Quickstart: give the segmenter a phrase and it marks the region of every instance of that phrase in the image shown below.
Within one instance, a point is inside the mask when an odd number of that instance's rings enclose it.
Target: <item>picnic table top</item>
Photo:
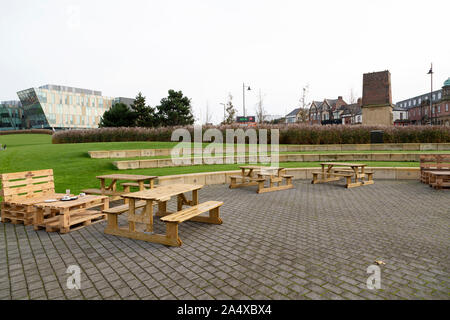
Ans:
[[[321,163],[321,165],[325,165],[340,166],[358,167],[362,167],[367,166],[366,164],[354,163],[335,162],[323,162],[325,163]]]
[[[450,175],[450,171],[428,171],[429,174],[436,175]]]
[[[106,199],[109,199],[108,196],[94,195],[87,195],[82,197],[78,196],[78,199],[74,200],[67,201],[45,202],[41,202],[34,205],[37,207],[48,207],[61,209],[68,208],[75,206],[76,206],[94,201]]]
[[[146,180],[150,180],[158,178],[157,176],[136,175],[127,174],[106,174],[108,175],[103,175],[95,177],[98,179],[106,179],[121,180],[140,181]]]
[[[144,190],[136,192],[127,193],[122,195],[123,198],[129,198],[147,200],[162,201],[166,201],[170,199],[170,197],[187,192],[201,189],[204,185],[186,184],[172,184],[170,185],[160,186],[156,188]]]

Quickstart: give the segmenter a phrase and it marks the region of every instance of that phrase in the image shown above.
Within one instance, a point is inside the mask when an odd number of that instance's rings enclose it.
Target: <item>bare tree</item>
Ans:
[[[300,107],[297,118],[297,122],[302,122],[300,123],[307,122],[309,119],[309,108],[307,104],[306,99],[307,94],[309,91],[309,84],[306,84],[302,89],[302,96],[300,100],[299,99],[300,104],[299,108]]]
[[[256,114],[257,122],[259,123],[263,123],[264,121],[265,114],[264,105],[264,99],[260,89],[259,92],[258,97],[258,101],[256,104]]]
[[[350,91],[349,96],[349,100],[348,98],[349,104],[353,104],[357,102],[357,98],[353,88]]]

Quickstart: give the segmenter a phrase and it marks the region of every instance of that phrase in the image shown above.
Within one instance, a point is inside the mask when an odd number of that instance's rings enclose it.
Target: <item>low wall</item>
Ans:
[[[403,144],[342,144],[320,145],[279,145],[279,152],[294,152],[317,151],[450,151],[450,143],[405,143]],[[137,149],[133,150],[121,150],[99,151],[88,151],[89,156],[92,158],[123,158],[142,157],[165,156],[170,156],[171,152],[171,149]],[[192,149],[191,153],[201,153],[202,149]],[[245,149],[245,153],[249,151],[248,144]],[[270,144],[267,149],[270,153]],[[236,146],[234,150],[238,150]]]
[[[156,182],[160,185],[167,185],[177,183],[199,184],[208,185],[231,183],[229,176],[233,175],[240,174],[241,170],[234,170],[232,171],[211,172],[163,176],[158,178]],[[420,174],[420,168],[398,167],[367,167],[366,169],[374,172],[374,179],[403,180],[419,180]],[[312,172],[321,168],[317,167],[315,168],[286,168],[286,174],[294,175],[293,180],[312,180]]]
[[[279,154],[279,162],[309,162],[332,161],[376,161],[419,162],[421,154],[415,153],[375,153],[371,154],[368,153],[364,154]],[[157,168],[195,165],[212,164],[226,164],[228,159],[230,164],[237,163],[236,158],[240,158],[239,163],[255,163],[257,159],[256,156],[237,156],[235,157],[225,157],[221,158],[215,157],[193,157],[189,162],[184,162],[177,160],[172,160],[171,158],[157,159],[133,160],[114,161],[113,164],[118,170],[138,169]],[[270,162],[270,156],[262,162]]]

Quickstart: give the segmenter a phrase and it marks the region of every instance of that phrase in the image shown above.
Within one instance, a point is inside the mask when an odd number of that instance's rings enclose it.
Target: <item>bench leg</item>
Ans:
[[[262,190],[264,189],[264,185],[265,181],[258,181],[258,188],[257,193],[258,193]],[[273,185],[272,183],[269,184]]]
[[[231,182],[229,187],[230,189],[235,187],[236,185],[236,178],[231,177],[230,180],[231,178]]]
[[[180,246],[182,245],[182,241],[179,239],[178,234],[178,223],[170,222],[166,222],[166,238],[167,242],[165,244],[172,246]]]
[[[290,178],[286,178],[286,185],[292,185],[292,178],[288,177]]]
[[[318,183],[317,182],[317,179],[318,175],[319,174],[313,173],[313,179],[311,183],[314,184]]]
[[[117,214],[109,214],[108,212],[107,217],[107,229],[114,230],[116,230],[118,227],[118,219]]]
[[[219,215],[220,210],[218,209],[221,207],[216,207],[218,208],[214,208],[209,211],[209,215],[208,217],[202,216],[197,216],[190,219],[188,221],[205,223],[214,224],[222,224],[223,222]]]

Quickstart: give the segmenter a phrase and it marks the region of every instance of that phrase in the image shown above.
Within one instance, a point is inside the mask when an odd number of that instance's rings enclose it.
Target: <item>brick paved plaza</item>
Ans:
[[[450,196],[449,191],[437,191],[415,181],[385,181],[377,180],[374,185],[347,190],[338,183],[312,185],[307,181],[295,181],[295,189],[258,195],[252,187],[230,190],[225,185],[205,186],[200,192],[200,201],[213,200],[225,201],[220,211],[224,223],[220,226],[188,222],[180,225],[180,236],[184,244],[177,248],[112,236],[103,234],[105,221],[64,235],[42,231],[35,232],[31,226],[0,223],[0,299],[340,299],[449,299],[449,233]],[[381,290],[368,290],[366,286],[367,268],[377,259],[387,263],[381,267]],[[66,289],[67,278],[66,267],[73,264],[81,266],[81,290]],[[156,230],[162,232],[164,225],[156,219]],[[176,202],[172,200],[168,209],[173,209]]]

